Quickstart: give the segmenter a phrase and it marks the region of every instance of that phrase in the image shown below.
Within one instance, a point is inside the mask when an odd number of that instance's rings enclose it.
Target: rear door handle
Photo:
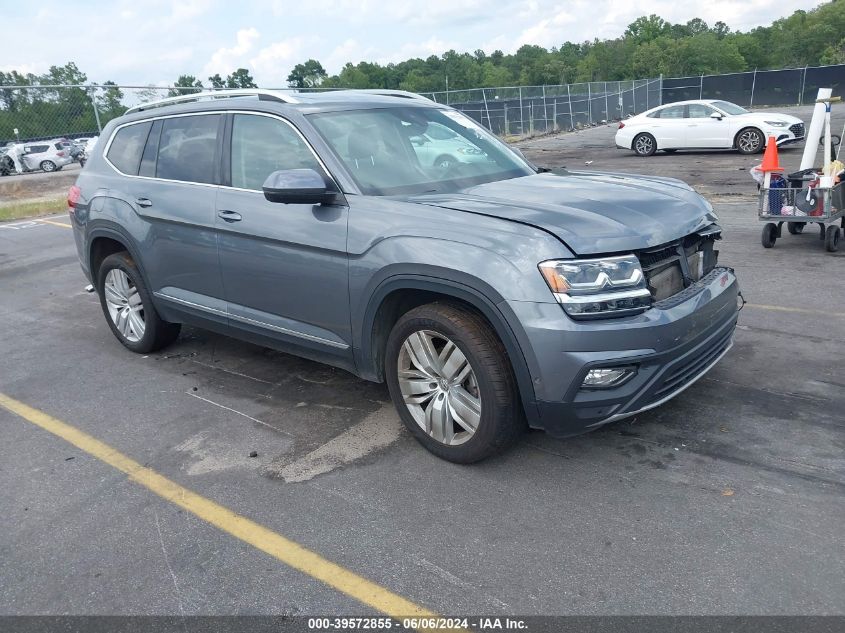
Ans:
[[[137,198],[136,200],[136,204],[140,207],[146,208],[152,206],[152,201],[146,198]]]
[[[242,220],[242,216],[238,213],[234,211],[228,210],[222,210],[218,212],[218,217],[229,223],[240,221]]]

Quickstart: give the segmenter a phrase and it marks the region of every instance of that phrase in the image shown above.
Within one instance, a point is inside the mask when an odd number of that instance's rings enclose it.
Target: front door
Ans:
[[[348,293],[347,228],[348,207],[337,205],[285,204],[268,202],[263,195],[262,184],[272,172],[285,169],[311,168],[325,175],[325,171],[309,146],[290,122],[277,116],[254,113],[231,114],[231,133],[228,145],[230,187],[220,187],[217,199],[218,246],[225,294],[231,327],[279,341],[284,346],[294,346],[299,354],[342,364],[352,359]]]
[[[731,146],[729,125],[725,118],[717,119],[710,116],[717,111],[706,104],[688,104],[687,109],[686,126],[687,134],[687,147],[714,148],[723,148]]]

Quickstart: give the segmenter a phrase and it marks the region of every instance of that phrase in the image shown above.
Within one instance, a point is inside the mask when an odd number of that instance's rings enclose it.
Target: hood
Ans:
[[[601,254],[633,251],[660,245],[683,237],[713,223],[717,219],[708,203],[683,182],[674,179],[591,172],[564,172],[533,175],[474,186],[455,193],[407,196],[407,201],[474,213],[524,223],[544,230],[558,237],[577,255]]]
[[[803,123],[803,120],[794,116],[779,113],[755,112],[750,112],[750,113],[738,115],[733,115],[729,118],[737,120],[758,121],[783,121],[790,125],[798,123]]]

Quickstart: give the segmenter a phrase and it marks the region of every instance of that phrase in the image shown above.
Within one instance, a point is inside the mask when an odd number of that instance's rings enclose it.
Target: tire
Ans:
[[[735,146],[740,153],[748,155],[762,152],[765,148],[765,139],[762,132],[756,128],[744,128],[739,132],[735,138]]]
[[[458,162],[454,157],[447,155],[442,155],[437,158],[434,162],[434,166],[441,168],[446,169]]]
[[[438,457],[456,463],[467,464],[482,460],[500,452],[513,444],[526,426],[513,373],[503,345],[489,325],[481,316],[465,308],[445,303],[431,303],[411,310],[399,319],[389,335],[386,347],[385,372],[390,395],[404,424],[423,446]],[[428,362],[425,354],[415,350],[429,349]]]
[[[825,246],[827,251],[832,252],[837,252],[839,243],[841,230],[837,225],[831,225],[827,227],[825,239]]]
[[[773,223],[768,223],[764,225],[761,237],[761,243],[764,248],[771,248],[774,246],[777,239],[777,225]]]
[[[788,232],[793,235],[798,235],[802,234],[805,227],[805,223],[799,222],[787,222],[787,228]]]
[[[97,287],[103,312],[107,322],[116,338],[126,347],[135,353],[149,353],[160,349],[172,343],[178,336],[181,325],[167,322],[162,320],[155,309],[149,292],[137,266],[128,253],[124,251],[110,255],[101,264],[97,278]]]
[[[635,154],[639,156],[651,156],[657,151],[657,144],[655,139],[651,134],[645,133],[640,133],[633,139],[632,148]]]
[[[40,163],[40,169],[45,172],[50,173],[48,172],[53,172],[57,170],[57,165],[53,161],[45,160]]]
[[[663,149],[662,151],[668,154],[670,154],[674,153],[678,151],[676,148],[671,148],[667,149]]]

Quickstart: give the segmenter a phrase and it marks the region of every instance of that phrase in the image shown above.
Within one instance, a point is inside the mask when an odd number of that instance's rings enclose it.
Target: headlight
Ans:
[[[651,304],[651,297],[638,259],[632,255],[626,256],[579,260],[551,260],[540,263],[539,268],[555,297],[567,313],[574,318],[599,318],[637,314],[649,308]]]
[[[469,155],[481,155],[485,153],[481,150],[476,148],[462,147],[457,149],[457,152],[462,154]]]
[[[765,123],[771,126],[776,127],[784,127],[788,124],[787,123],[782,121],[765,121]]]

